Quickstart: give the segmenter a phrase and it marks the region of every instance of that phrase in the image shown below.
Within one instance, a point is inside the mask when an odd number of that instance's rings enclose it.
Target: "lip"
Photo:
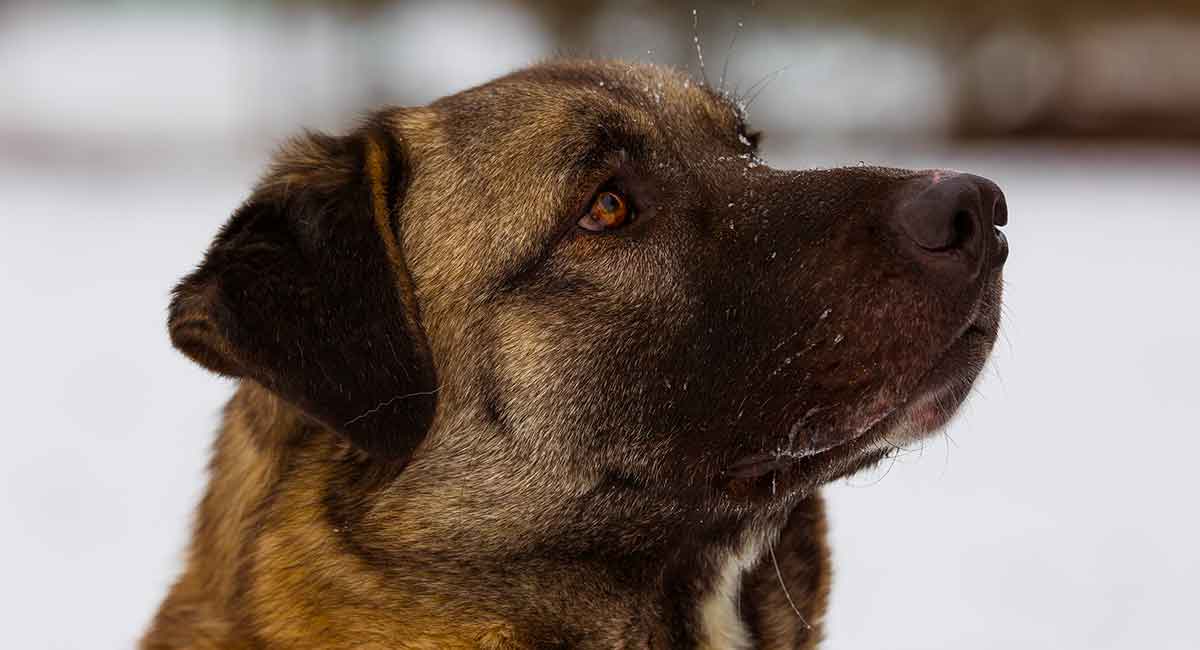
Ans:
[[[1003,231],[997,228],[993,228],[993,234],[996,240],[993,250],[993,258],[991,264],[993,268],[999,268],[1003,266],[1009,255],[1009,246],[1007,238]]]
[[[967,396],[987,357],[974,352],[994,335],[974,321],[953,343],[926,374],[910,397],[893,412],[908,423],[906,438],[918,438],[931,434],[951,420]]]
[[[771,490],[774,494],[776,478],[801,476],[840,465],[838,461],[866,456],[881,444],[888,448],[929,435],[948,423],[966,398],[986,356],[975,351],[995,334],[982,324],[978,306],[968,323],[923,376],[909,395],[859,434],[830,447],[802,452],[783,450],[756,453],[739,459],[723,471],[724,478],[733,483],[750,481],[772,475]],[[890,436],[894,433],[900,434],[897,439]]]

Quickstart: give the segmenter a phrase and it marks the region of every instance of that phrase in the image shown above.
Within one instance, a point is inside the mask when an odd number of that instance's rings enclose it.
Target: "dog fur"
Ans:
[[[965,395],[996,338],[1000,290],[999,266],[966,280],[929,273],[903,254],[885,216],[918,172],[869,167],[785,173],[764,165],[738,104],[670,69],[616,62],[564,61],[542,64],[421,107],[383,109],[348,136],[304,134],[285,146],[251,196],[222,229],[200,266],[177,287],[168,320],[173,343],[191,359],[240,383],[224,414],[184,570],[142,640],[142,648],[814,648],[820,638],[831,576],[820,485],[878,462],[891,449],[940,427]],[[628,196],[637,217],[623,230],[588,234],[575,224],[601,187]],[[911,405],[939,403],[935,418]]]

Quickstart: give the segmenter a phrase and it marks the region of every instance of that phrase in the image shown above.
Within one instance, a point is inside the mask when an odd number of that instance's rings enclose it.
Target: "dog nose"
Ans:
[[[892,218],[907,243],[906,247],[917,261],[926,266],[965,272],[972,277],[979,272],[985,261],[995,269],[1004,264],[1008,254],[1007,240],[998,228],[1006,224],[1008,219],[1006,200],[1002,191],[993,181],[977,175],[938,170],[925,172],[906,182]]]

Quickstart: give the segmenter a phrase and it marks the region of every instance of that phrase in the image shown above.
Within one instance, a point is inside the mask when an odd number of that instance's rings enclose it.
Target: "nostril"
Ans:
[[[931,262],[947,253],[962,253],[971,260],[980,259],[985,229],[992,229],[996,219],[1006,219],[1006,212],[1002,192],[986,179],[967,174],[937,172],[915,176],[904,185],[897,207],[890,217],[923,261]]]
[[[967,210],[960,210],[955,213],[954,220],[954,231],[955,235],[953,241],[944,249],[947,250],[963,247],[975,237],[978,226],[974,214]]]
[[[928,252],[945,252],[955,250],[966,246],[976,234],[977,222],[974,213],[966,209],[961,209],[954,212],[951,218],[943,222],[943,228],[937,228],[937,234],[933,235],[927,232],[924,240],[917,239],[917,243]]]
[[[943,251],[953,246],[958,237],[954,218],[948,219],[932,210],[911,210],[914,214],[903,222],[902,226],[907,232],[912,241],[921,248],[928,251]]]
[[[1007,207],[1004,194],[994,182],[979,176],[934,170],[916,174],[904,182],[897,191],[896,206],[888,216],[910,257],[931,269],[962,279],[973,278],[989,258],[993,264],[1002,264],[1007,256],[1007,246],[1002,237],[994,235],[1008,220]]]
[[[945,205],[932,202],[920,202],[906,210],[906,214],[901,218],[902,226],[912,241],[925,251],[936,253],[952,251],[966,246],[977,234],[979,226],[976,214],[972,209],[964,208],[947,210]]]

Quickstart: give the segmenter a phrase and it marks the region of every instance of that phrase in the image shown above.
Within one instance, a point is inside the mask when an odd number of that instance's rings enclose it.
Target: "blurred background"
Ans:
[[[1200,364],[1200,2],[1176,0],[1126,4],[1085,0],[980,4],[851,0],[796,2],[476,1],[404,2],[0,2],[0,276],[4,453],[0,455],[0,611],[8,612],[0,644],[11,648],[123,648],[132,646],[178,570],[222,402],[233,388],[170,350],[163,323],[169,289],[197,261],[218,227],[242,200],[280,139],[305,127],[339,131],[377,104],[419,104],[550,56],[616,57],[678,66],[744,97],[771,165],[800,168],[858,163],[957,168],[989,176],[1006,189],[1011,213],[1006,320],[996,354],[966,411],[946,432],[883,467],[828,488],[836,574],[825,649],[1198,648],[1200,639],[1192,620],[1200,589],[1200,548],[1195,461],[1200,448],[1196,369]]]

